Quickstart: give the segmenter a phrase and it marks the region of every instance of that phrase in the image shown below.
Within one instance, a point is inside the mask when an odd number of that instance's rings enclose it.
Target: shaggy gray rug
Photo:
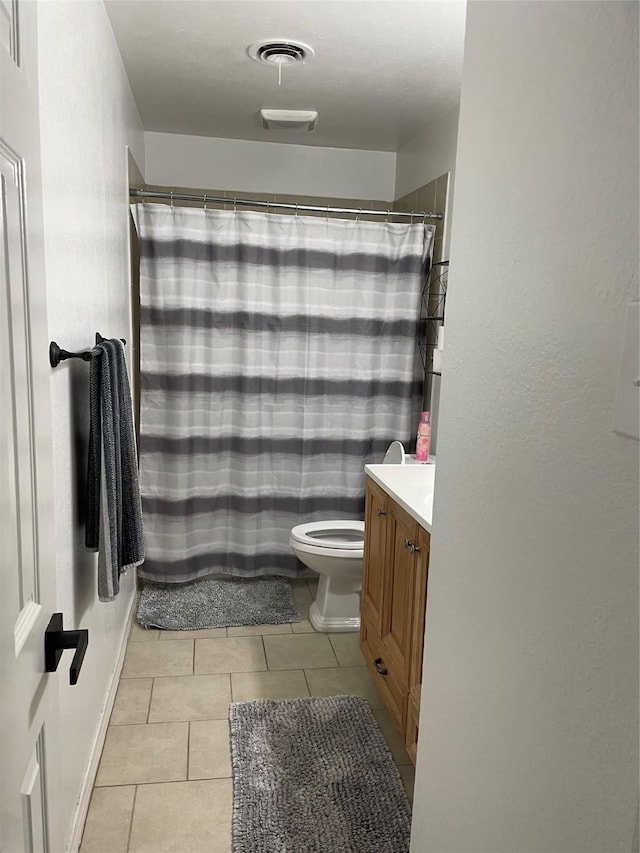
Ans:
[[[411,811],[400,777],[382,734],[366,700],[360,697],[339,696],[326,698],[315,697],[281,701],[263,700],[231,704],[230,713],[234,797],[233,816],[233,853],[408,853],[410,840]]]
[[[243,626],[266,624],[282,624],[300,621],[301,617],[294,606],[290,584],[286,578],[268,577],[244,579],[231,577],[200,580],[183,584],[166,584],[145,582],[139,600],[137,618],[140,625],[146,628],[154,627],[169,630],[191,630],[220,627]]]

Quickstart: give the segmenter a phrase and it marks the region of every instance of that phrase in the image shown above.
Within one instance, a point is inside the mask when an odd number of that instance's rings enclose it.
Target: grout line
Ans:
[[[307,674],[307,669],[302,669],[303,673],[309,696],[313,695],[312,694],[310,685],[308,681]]]
[[[327,634],[327,635],[329,639],[330,645],[333,652],[337,659],[337,653],[332,641],[332,636],[331,634]],[[340,662],[339,665],[340,667]]]
[[[188,721],[188,727],[187,748],[187,752],[186,775],[186,781],[189,781],[190,759],[190,747],[191,725],[191,721]]]
[[[129,851],[130,847],[132,831],[135,807],[138,787],[137,783],[134,787],[134,793],[132,806],[131,811],[129,824],[129,828],[127,842],[127,851]]]
[[[214,776],[195,779],[180,779],[176,780],[174,779],[161,781],[139,782],[121,783],[105,786],[100,786],[99,790],[121,787],[136,787],[136,788],[154,785],[158,785],[194,783],[204,781],[217,780],[215,779],[226,780],[231,779],[232,776]]]
[[[149,695],[149,699],[146,720],[147,725],[150,721],[150,711],[152,702],[152,698],[155,685],[155,678],[152,678],[151,690]]]
[[[260,635],[261,638],[264,657],[265,664],[266,668],[267,669],[263,671],[270,671],[269,662],[268,660],[264,638],[265,635]]]
[[[191,675],[195,675],[195,654],[196,644],[197,640],[192,640],[193,645],[192,648],[192,670]]]

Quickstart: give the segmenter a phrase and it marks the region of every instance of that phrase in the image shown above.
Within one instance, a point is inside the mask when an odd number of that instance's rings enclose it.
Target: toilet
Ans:
[[[289,544],[300,561],[320,575],[316,599],[309,607],[309,619],[315,630],[323,632],[339,632],[358,631],[360,627],[360,595],[362,580],[364,540],[364,521],[327,520],[298,525],[291,530]]]
[[[355,632],[360,630],[360,606],[364,545],[364,521],[326,520],[298,525],[291,530],[289,541],[290,547],[302,563],[320,575],[317,595],[309,610],[309,620],[316,630],[322,632]],[[382,464],[405,464],[404,448],[400,442],[394,441],[387,451]]]

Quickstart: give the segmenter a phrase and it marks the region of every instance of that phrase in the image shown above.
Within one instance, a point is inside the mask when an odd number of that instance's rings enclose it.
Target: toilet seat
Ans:
[[[364,547],[364,521],[324,520],[298,525],[293,528],[290,535],[292,539],[301,544],[315,548],[344,551],[362,551]]]

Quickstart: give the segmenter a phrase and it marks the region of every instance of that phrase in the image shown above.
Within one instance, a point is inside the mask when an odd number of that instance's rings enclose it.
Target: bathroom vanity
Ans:
[[[419,721],[422,667],[435,464],[421,465],[370,465],[365,468],[367,476],[364,559],[362,590],[360,648],[393,720],[403,736],[408,754],[415,763]]]

